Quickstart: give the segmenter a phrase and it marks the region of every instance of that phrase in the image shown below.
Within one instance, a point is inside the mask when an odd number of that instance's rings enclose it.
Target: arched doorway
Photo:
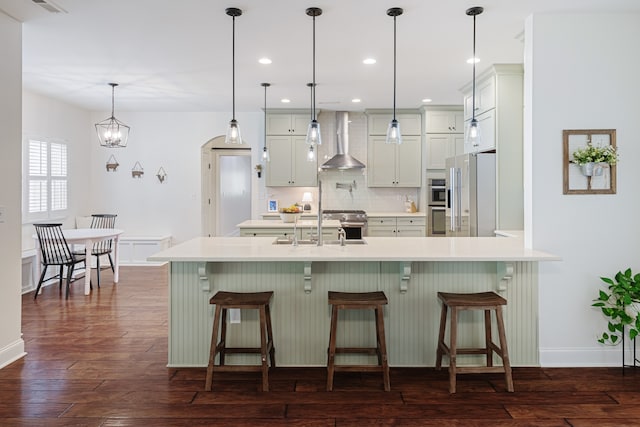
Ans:
[[[251,148],[248,144],[238,145],[229,145],[224,143],[225,136],[217,136],[203,145],[201,150],[202,192],[202,236],[232,236],[237,235],[236,224],[251,218]]]

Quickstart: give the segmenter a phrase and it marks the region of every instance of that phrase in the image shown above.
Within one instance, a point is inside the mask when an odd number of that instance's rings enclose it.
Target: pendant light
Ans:
[[[313,17],[313,47],[312,51],[313,57],[313,75],[311,91],[312,99],[311,104],[312,102],[311,120],[308,127],[306,138],[306,142],[312,146],[315,145],[321,145],[321,137],[320,126],[317,120],[315,107],[316,99],[315,86],[316,88],[315,73],[316,69],[315,64],[316,57],[315,40],[315,19],[322,14],[322,9],[315,7],[306,8],[306,15]],[[309,160],[312,161],[314,157]]]
[[[264,88],[264,140],[262,156],[262,162],[265,163],[269,162],[270,160],[269,152],[267,146],[267,139],[266,135],[267,123],[267,88],[270,87],[270,83],[260,83]]]
[[[387,10],[387,15],[393,17],[394,23],[394,33],[393,66],[394,70],[393,75],[393,117],[387,129],[386,144],[402,144],[402,138],[399,123],[396,118],[396,18],[404,13],[402,8],[395,7]]]
[[[314,144],[309,144],[309,149],[307,153],[307,160],[308,162],[312,162],[316,161],[315,151],[314,148]],[[310,89],[311,97],[310,96],[311,102],[311,106],[310,111],[313,111],[314,85],[313,83],[307,83],[307,87],[311,88]],[[312,122],[313,120],[313,115],[312,117]]]
[[[242,15],[242,10],[235,8],[227,8],[226,11],[227,15],[232,17],[232,117],[227,130],[225,141],[226,144],[242,144],[242,140],[239,125],[235,117],[235,18]]]
[[[130,130],[130,127],[114,117],[114,95],[115,87],[119,85],[116,83],[108,83],[112,88],[112,108],[110,117],[94,125],[98,136],[100,145],[109,148],[115,148],[126,147]]]
[[[466,10],[466,15],[473,16],[473,53],[472,62],[473,66],[472,89],[472,118],[466,133],[466,142],[473,147],[479,147],[481,140],[481,133],[475,115],[475,103],[476,81],[476,27],[476,16],[483,12],[483,7],[473,7]]]

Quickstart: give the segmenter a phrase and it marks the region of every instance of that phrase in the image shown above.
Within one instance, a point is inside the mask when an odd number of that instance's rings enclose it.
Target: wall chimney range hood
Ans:
[[[321,169],[326,170],[336,169],[338,170],[361,169],[365,168],[365,164],[348,154],[348,112],[340,111],[336,111],[336,118],[337,131],[336,144],[336,154],[321,166]]]

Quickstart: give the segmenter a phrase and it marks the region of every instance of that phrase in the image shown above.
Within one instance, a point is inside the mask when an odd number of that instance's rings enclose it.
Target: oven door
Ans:
[[[446,190],[444,186],[442,187],[431,187],[429,194],[429,205],[445,206],[446,198]]]
[[[342,222],[341,226],[345,231],[345,235],[346,239],[354,239],[361,240],[366,234],[366,223]]]

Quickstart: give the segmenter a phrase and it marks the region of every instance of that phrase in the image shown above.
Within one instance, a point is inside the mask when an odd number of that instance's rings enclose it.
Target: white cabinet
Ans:
[[[406,111],[396,114],[396,118],[399,122],[402,136],[402,144],[398,145],[385,143],[388,124],[393,118],[392,112],[382,111],[376,112],[371,110],[366,112],[368,127],[368,151],[367,180],[369,187],[421,187],[422,153],[421,135],[422,131],[422,115],[418,112],[410,112]]]
[[[314,238],[317,234],[317,229],[314,227],[297,227],[295,234],[293,225],[289,228],[284,228],[280,227],[274,228],[266,227],[262,228],[258,227],[254,228],[244,228],[240,229],[240,237],[274,237],[293,238],[294,234],[296,235],[298,239],[308,240],[313,236]],[[323,239],[330,240],[338,240],[338,227],[323,227],[322,233]]]
[[[311,119],[311,114],[297,114],[275,113],[273,114],[267,114],[267,118],[266,131],[267,135],[306,135],[307,129]]]
[[[396,115],[396,119],[399,123],[402,136],[409,135],[421,135],[421,115],[418,113],[401,113]],[[393,114],[389,113],[367,113],[368,119],[368,135],[386,135],[389,124],[393,117]]]
[[[386,144],[386,136],[370,136],[368,146],[368,164],[367,171],[369,187],[421,187],[421,136],[403,136],[402,144],[398,145],[394,144]]]
[[[454,110],[427,110],[425,116],[425,129],[426,133],[462,133],[464,126],[463,109],[456,109]]]
[[[422,216],[402,217],[385,216],[381,217],[373,216],[368,218],[367,235],[374,237],[424,237],[426,234],[426,217]]]
[[[430,107],[425,112],[426,146],[426,169],[445,169],[445,159],[464,152],[464,128],[463,111],[461,106],[452,107],[448,106],[438,107]]]
[[[309,147],[305,142],[306,131],[311,115],[301,113],[297,114],[280,112],[267,114],[267,121],[266,130],[267,134],[266,141],[270,157],[270,161],[265,165],[266,187],[308,187],[317,186],[317,159],[312,162],[306,161]]]
[[[476,117],[480,126],[482,143],[478,151],[496,150],[496,229],[521,230],[524,225],[523,166],[523,64],[495,64],[478,76],[476,91]],[[472,85],[470,81],[462,90],[467,100],[471,93]],[[465,102],[465,117],[469,122],[471,115],[470,102]],[[465,152],[476,151],[475,147],[465,146]]]

